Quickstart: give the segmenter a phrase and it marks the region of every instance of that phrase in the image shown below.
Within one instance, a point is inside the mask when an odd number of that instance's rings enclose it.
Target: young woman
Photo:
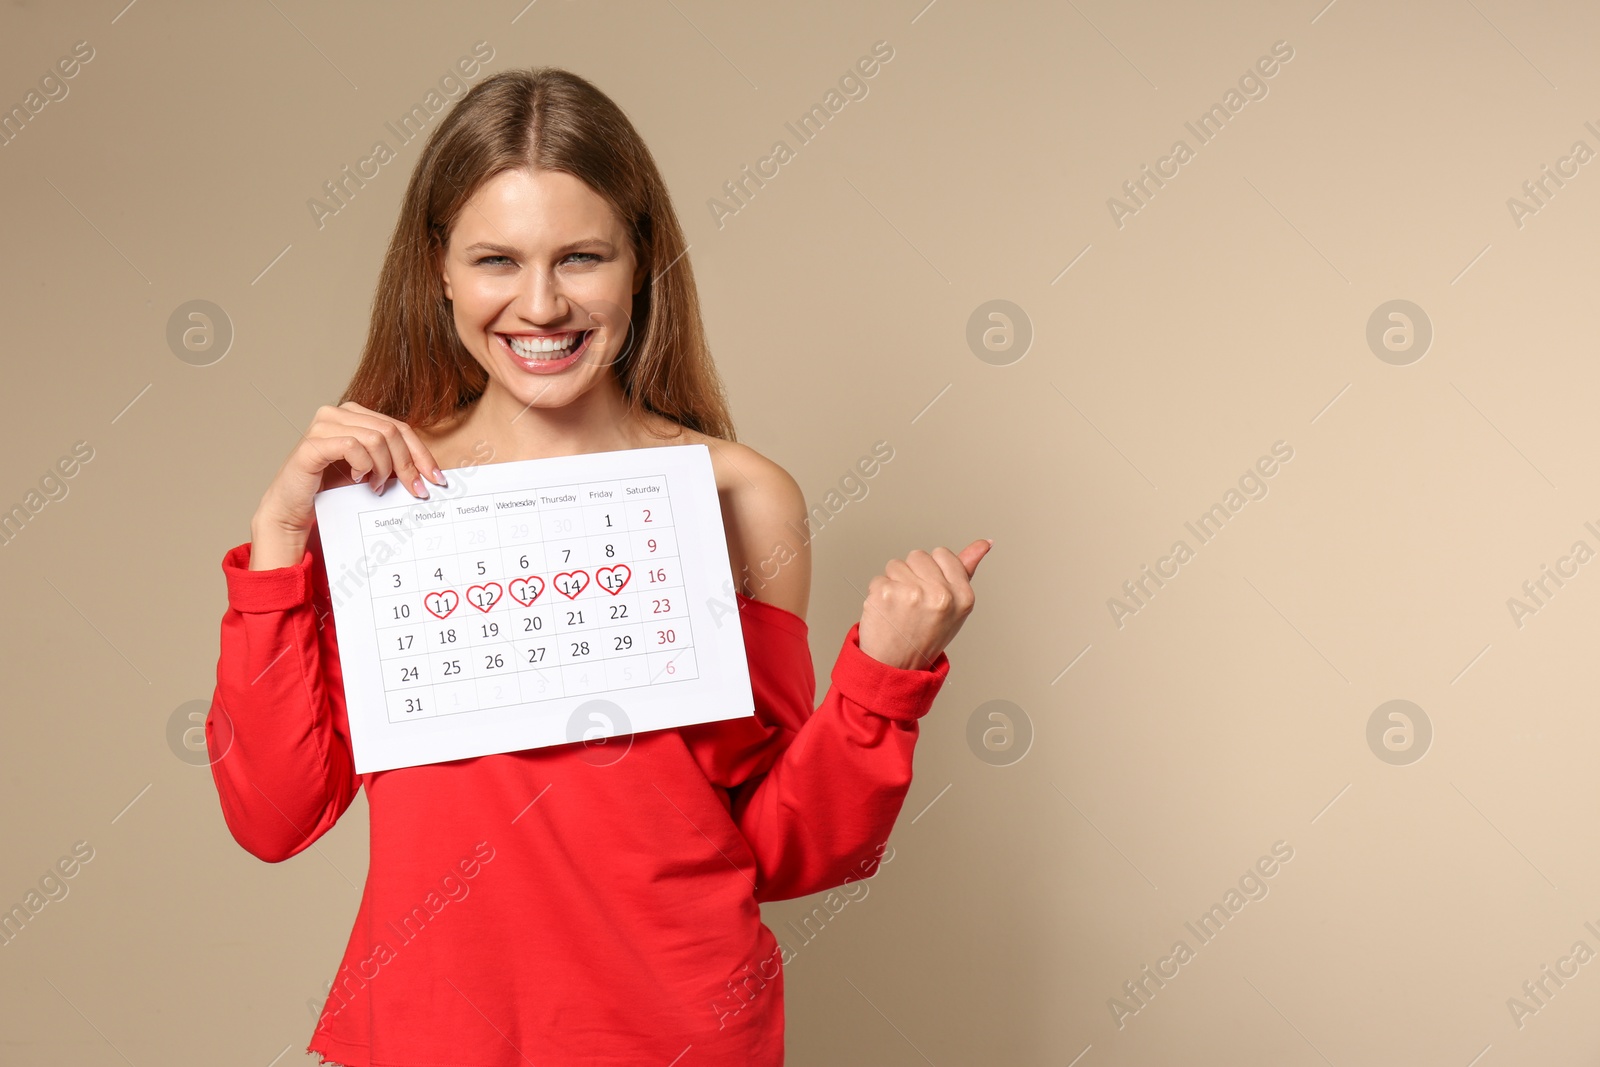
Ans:
[[[351,1067],[445,1065],[777,1065],[783,1060],[782,951],[757,905],[832,888],[875,873],[910,783],[917,729],[949,671],[946,648],[974,606],[970,576],[992,542],[912,552],[869,582],[861,619],[847,633],[819,707],[804,615],[811,577],[803,494],[783,468],[737,442],[706,345],[683,235],[651,153],[617,105],[585,80],[556,68],[495,74],[471,90],[437,126],[415,166],[381,274],[363,358],[340,405],[323,407],[261,498],[248,541],[223,557],[229,601],[207,737],[224,819],[241,846],[269,863],[293,857],[329,830],[365,786],[371,821],[370,865],[355,924],[308,1051]],[[580,743],[355,775],[328,581],[313,518],[316,491],[363,481],[376,492],[426,497],[448,470],[473,464],[687,443],[708,445],[717,479],[756,709],[753,717],[633,734],[622,759]]]

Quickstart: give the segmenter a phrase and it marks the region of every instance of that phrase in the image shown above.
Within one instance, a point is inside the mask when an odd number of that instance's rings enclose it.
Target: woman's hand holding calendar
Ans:
[[[974,607],[975,596],[969,580],[994,542],[981,538],[968,545],[959,555],[941,546],[930,552],[915,549],[904,560],[894,559],[869,584],[858,633],[860,649],[875,660],[900,669],[926,669],[953,639]]]
[[[326,405],[318,409],[311,425],[267,489],[252,520],[251,569],[256,570],[297,565],[303,558],[315,520],[314,496],[319,490],[367,481],[375,491],[381,493],[390,476],[394,474],[414,497],[427,497],[424,478],[442,487],[445,483],[432,454],[409,425],[349,401],[336,407]]]

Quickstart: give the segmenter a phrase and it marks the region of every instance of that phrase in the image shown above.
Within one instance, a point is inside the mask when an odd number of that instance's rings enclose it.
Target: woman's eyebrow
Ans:
[[[584,248],[599,247],[610,253],[614,253],[615,249],[611,242],[599,237],[586,237],[567,243],[554,251],[559,256]],[[490,251],[513,256],[520,256],[522,251],[511,246],[489,241],[479,241],[464,249],[465,255],[481,251]]]

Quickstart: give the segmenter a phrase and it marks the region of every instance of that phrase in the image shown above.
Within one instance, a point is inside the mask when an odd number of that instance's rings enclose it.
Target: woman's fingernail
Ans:
[[[445,476],[439,468],[435,467],[432,472],[435,483],[441,486],[446,486]]]
[[[415,490],[416,495],[420,498],[427,499],[429,496],[425,483],[420,474],[414,481],[413,485]]]

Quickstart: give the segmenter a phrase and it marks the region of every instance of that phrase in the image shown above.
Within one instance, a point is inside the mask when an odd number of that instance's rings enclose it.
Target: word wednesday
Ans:
[[[1219,502],[1215,503],[1192,523],[1184,524],[1200,546],[1210,543],[1233,516],[1238,514],[1250,500],[1264,499],[1270,491],[1266,481],[1279,471],[1279,462],[1286,463],[1294,457],[1294,449],[1281,439],[1273,444],[1271,456],[1263,455],[1237,481],[1238,488],[1229,488]],[[1150,564],[1143,565],[1141,577],[1123,582],[1123,591],[1127,599],[1115,596],[1108,598],[1106,605],[1118,630],[1125,628],[1127,617],[1138,614],[1165,584],[1163,578],[1170,580],[1178,575],[1182,566],[1195,557],[1197,548],[1180,539],[1174,542],[1168,555],[1156,559],[1153,573]]]
[[[1142,176],[1124,182],[1122,187],[1130,204],[1113,196],[1106,201],[1111,220],[1119,230],[1125,226],[1125,217],[1137,214],[1169,180],[1179,175],[1181,167],[1194,159],[1198,148],[1210,143],[1249,102],[1264,99],[1270,91],[1266,82],[1280,71],[1280,63],[1286,64],[1294,58],[1294,48],[1285,40],[1278,40],[1272,47],[1270,56],[1262,56],[1237,80],[1238,89],[1230,87],[1220,101],[1201,114],[1194,123],[1185,122],[1184,126],[1195,137],[1197,144],[1193,149],[1184,138],[1175,139],[1169,153],[1156,161],[1154,169],[1147,163],[1140,168]]]
[[[1140,976],[1122,984],[1127,1001],[1114,997],[1108,998],[1107,1005],[1119,1031],[1125,1027],[1127,1018],[1141,1012],[1165,984],[1179,975],[1182,967],[1196,958],[1197,948],[1208,944],[1220,934],[1226,923],[1239,914],[1249,902],[1263,900],[1271,892],[1268,882],[1294,855],[1294,848],[1282,839],[1273,843],[1270,856],[1264,854],[1239,878],[1236,887],[1230,886],[1220,901],[1213,904],[1195,923],[1185,922],[1185,927],[1196,939],[1197,947],[1193,948],[1181,937],[1173,944],[1168,955],[1157,960],[1153,969],[1147,964],[1142,967]]]

